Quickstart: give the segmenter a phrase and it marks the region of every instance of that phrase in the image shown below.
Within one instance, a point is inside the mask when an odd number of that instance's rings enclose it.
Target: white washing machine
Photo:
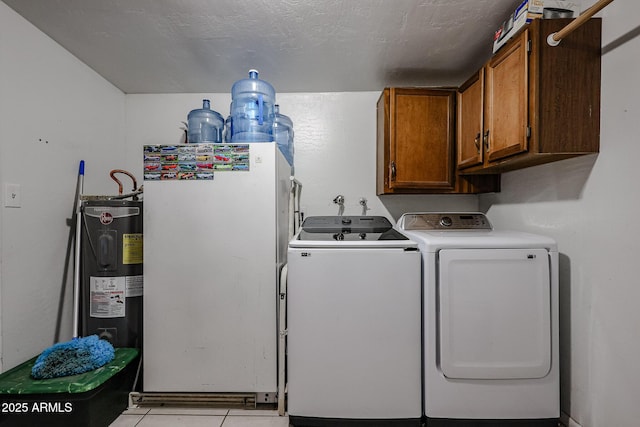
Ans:
[[[421,257],[416,244],[395,230],[386,218],[371,216],[310,217],[305,220],[300,231],[289,244],[287,291],[287,391],[289,422],[295,426],[366,425],[385,426],[419,426],[422,413],[421,380]]]
[[[397,228],[419,244],[423,259],[424,300],[424,408],[428,427],[455,426],[557,426],[559,415],[558,300],[558,255],[556,243],[551,238],[520,232],[493,230],[487,218],[481,213],[406,213],[398,222]]]

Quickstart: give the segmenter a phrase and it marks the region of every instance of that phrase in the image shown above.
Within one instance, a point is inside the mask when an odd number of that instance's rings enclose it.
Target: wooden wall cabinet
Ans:
[[[458,89],[386,88],[377,103],[377,194],[418,193],[464,194],[500,191],[500,173],[599,151],[600,127],[601,19],[595,18],[583,24],[554,48],[546,43],[548,35],[558,31],[572,20],[566,19],[536,19],[499,50],[483,67]]]
[[[461,177],[457,174],[455,158],[455,89],[399,88],[385,88],[377,103],[377,195],[387,194],[472,193],[495,191],[499,189],[499,176]]]
[[[457,130],[457,164],[461,174],[495,174],[599,151],[600,121],[600,73],[601,19],[592,19],[573,32],[556,47],[549,46],[546,42],[547,35],[558,31],[571,21],[563,19],[537,19],[499,50],[484,67],[459,88],[457,98],[458,117]]]
[[[483,131],[484,127],[483,122],[484,114],[483,103],[485,89],[484,76],[484,67],[474,74],[464,85],[459,88],[457,95],[457,144],[458,148],[457,153],[457,164],[460,169],[467,168],[471,166],[481,165],[484,161]]]

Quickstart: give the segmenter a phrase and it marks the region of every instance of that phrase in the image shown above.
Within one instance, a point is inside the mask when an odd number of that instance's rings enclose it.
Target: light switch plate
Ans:
[[[21,192],[19,184],[13,184],[5,183],[5,199],[4,207],[12,207],[17,208],[21,207]]]

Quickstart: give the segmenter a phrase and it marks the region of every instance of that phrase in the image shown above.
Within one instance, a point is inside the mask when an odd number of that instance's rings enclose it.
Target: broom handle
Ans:
[[[548,44],[552,46],[557,46],[561,40],[567,37],[572,32],[583,24],[602,9],[614,0],[600,0],[585,11],[577,18],[568,24],[558,32],[550,34],[547,40]]]
[[[81,197],[83,192],[84,174],[84,160],[80,160],[79,171],[77,181],[77,191],[78,195],[77,206],[75,213],[75,224],[76,228],[75,233],[74,273],[73,311],[73,339],[81,336],[79,328],[81,311],[81,275],[80,271],[81,255],[80,249],[81,245],[81,234],[82,206]]]

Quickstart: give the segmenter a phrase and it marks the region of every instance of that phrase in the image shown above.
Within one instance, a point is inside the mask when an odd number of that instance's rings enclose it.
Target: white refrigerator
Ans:
[[[277,389],[278,323],[278,291],[280,270],[285,263],[288,238],[288,218],[291,168],[274,143],[252,143],[248,144],[228,144],[227,148],[240,146],[240,157],[245,160],[234,165],[228,153],[218,153],[218,144],[215,153],[181,153],[182,146],[145,150],[144,217],[144,279],[143,392],[184,392],[263,393],[275,397]]]

